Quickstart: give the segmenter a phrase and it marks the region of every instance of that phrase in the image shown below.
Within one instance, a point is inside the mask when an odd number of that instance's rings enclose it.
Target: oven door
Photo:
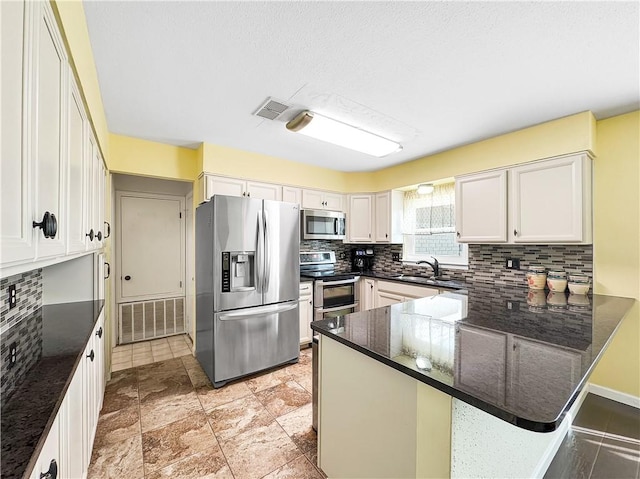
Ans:
[[[355,278],[330,281],[319,280],[315,281],[314,304],[315,308],[325,309],[354,304],[358,301],[358,290],[357,283],[360,278],[356,277]]]
[[[314,320],[317,321],[325,319],[334,319],[359,311],[359,304],[360,303],[356,302],[345,306],[340,306],[332,308],[315,308],[314,316]]]

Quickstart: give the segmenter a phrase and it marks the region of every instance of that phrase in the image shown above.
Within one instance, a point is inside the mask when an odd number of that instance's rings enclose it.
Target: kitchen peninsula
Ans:
[[[449,292],[425,298],[312,323],[312,329],[321,334],[319,352],[319,466],[331,477],[542,477],[586,391],[587,379],[635,300],[601,295],[562,300],[541,308],[529,297],[526,289],[475,284],[465,294]]]

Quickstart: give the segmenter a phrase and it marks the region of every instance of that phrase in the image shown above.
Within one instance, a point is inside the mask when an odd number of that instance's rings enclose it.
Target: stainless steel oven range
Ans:
[[[359,296],[357,283],[360,277],[349,271],[335,270],[336,261],[335,252],[300,252],[300,275],[314,279],[314,293],[313,297],[314,307],[314,320],[329,319],[345,315],[359,310]]]

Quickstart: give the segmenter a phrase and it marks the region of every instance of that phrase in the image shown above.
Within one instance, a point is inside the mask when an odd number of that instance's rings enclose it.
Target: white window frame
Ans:
[[[440,264],[440,265],[447,267],[451,266],[465,269],[468,268],[468,245],[462,242],[462,250],[460,256],[423,254],[415,254],[415,235],[410,234],[408,235],[404,235],[402,262],[413,263],[423,260],[430,261],[435,257]]]

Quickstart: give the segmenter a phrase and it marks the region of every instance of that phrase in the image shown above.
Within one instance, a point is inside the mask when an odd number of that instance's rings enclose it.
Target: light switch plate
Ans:
[[[9,305],[9,309],[13,309],[17,304],[17,298],[16,285],[14,284],[9,286],[9,296],[8,301]]]

